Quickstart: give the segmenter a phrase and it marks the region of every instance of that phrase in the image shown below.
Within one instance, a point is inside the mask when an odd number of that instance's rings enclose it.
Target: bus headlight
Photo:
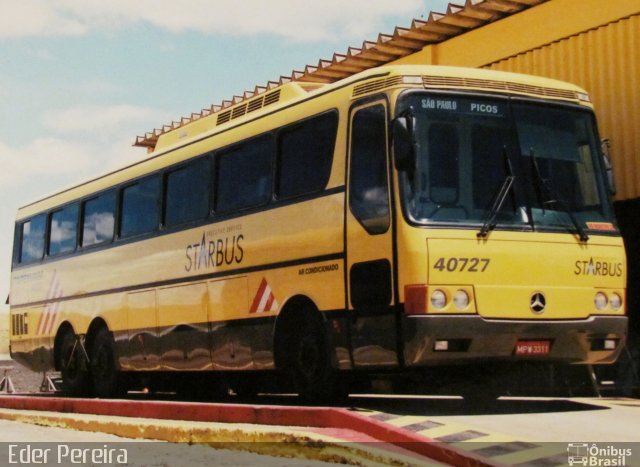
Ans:
[[[610,298],[609,302],[612,309],[616,311],[620,309],[622,305],[622,299],[620,295],[616,293],[613,293]]]
[[[604,293],[600,292],[598,292],[595,296],[594,303],[597,310],[601,311],[605,309],[607,305],[608,302],[607,297]]]
[[[462,310],[466,309],[469,305],[470,301],[469,295],[463,290],[460,289],[455,292],[453,299],[453,303],[458,310]]]
[[[447,302],[447,298],[445,293],[441,290],[437,289],[432,293],[430,301],[431,301],[431,305],[436,309],[440,310],[444,308],[445,308]]]

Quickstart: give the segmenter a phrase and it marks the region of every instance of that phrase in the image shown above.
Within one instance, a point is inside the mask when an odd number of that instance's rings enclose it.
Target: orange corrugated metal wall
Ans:
[[[584,88],[591,94],[598,118],[601,137],[610,139],[618,191],[616,199],[622,200],[640,197],[640,15],[636,15],[597,28],[491,64],[484,67],[497,70],[534,74],[572,82]]]

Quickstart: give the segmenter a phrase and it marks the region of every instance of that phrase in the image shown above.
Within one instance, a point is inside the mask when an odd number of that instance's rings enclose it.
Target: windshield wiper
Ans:
[[[497,220],[498,216],[501,211],[508,194],[512,188],[515,178],[511,164],[511,162],[507,154],[506,144],[503,148],[503,158],[507,175],[494,199],[494,202],[489,212],[487,219],[477,234],[477,237],[482,238],[487,238],[489,231],[494,230],[497,224]]]
[[[574,215],[565,203],[561,199],[549,184],[547,180],[542,177],[538,164],[537,159],[532,148],[530,148],[530,157],[532,165],[532,171],[537,181],[535,188],[543,210],[545,205],[557,205],[566,213],[578,234],[580,241],[585,242],[589,241],[589,237]],[[546,191],[546,196],[543,196],[542,191]]]

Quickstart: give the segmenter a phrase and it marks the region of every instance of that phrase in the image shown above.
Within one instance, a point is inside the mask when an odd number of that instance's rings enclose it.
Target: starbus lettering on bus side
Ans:
[[[216,236],[210,235],[215,232],[203,232],[202,236],[200,241],[186,246],[185,251],[186,263],[184,267],[187,272],[197,271],[205,269],[211,269],[225,265],[240,264],[244,258],[244,250],[242,245],[244,238],[244,234],[239,234],[220,236]],[[214,233],[221,233],[217,231]]]

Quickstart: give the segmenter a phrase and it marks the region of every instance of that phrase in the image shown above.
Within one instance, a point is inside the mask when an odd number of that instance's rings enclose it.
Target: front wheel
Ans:
[[[122,382],[122,378],[117,366],[114,354],[114,344],[112,336],[108,330],[103,328],[98,331],[93,340],[91,348],[91,374],[93,382],[94,393],[97,397],[104,398],[109,398],[123,395],[125,391]]]
[[[62,338],[60,348],[60,360],[58,365],[62,376],[62,391],[66,395],[74,397],[80,397],[88,395],[90,391],[90,380],[86,356],[79,338],[71,331],[67,331]]]
[[[321,318],[315,313],[302,313],[292,332],[291,339],[291,351],[288,370],[293,381],[295,389],[303,400],[311,402],[327,402],[337,397],[338,387],[336,373],[332,367],[327,336]]]

